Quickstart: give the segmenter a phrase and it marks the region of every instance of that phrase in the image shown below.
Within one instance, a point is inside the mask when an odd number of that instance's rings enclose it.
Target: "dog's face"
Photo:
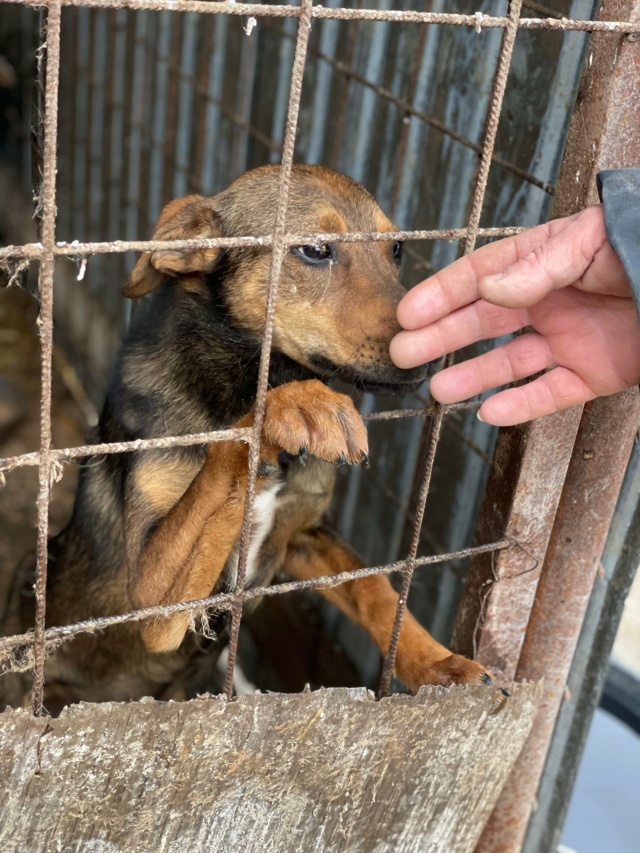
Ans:
[[[273,348],[325,378],[338,377],[364,389],[395,394],[410,392],[427,376],[428,367],[401,371],[389,358],[389,342],[399,329],[394,312],[404,292],[399,280],[400,243],[386,242],[318,244],[293,247],[285,254],[280,277],[274,323]],[[217,249],[155,252],[141,257],[123,291],[128,296],[144,295],[170,276],[191,290],[212,286],[224,288],[221,296],[235,325],[260,339],[263,333],[272,251],[266,247],[221,250]],[[264,167],[246,173],[213,199],[192,196],[169,203],[162,213],[153,239],[259,235],[274,231],[280,175],[279,167]],[[368,192],[353,180],[321,167],[297,165],[292,170],[286,231],[299,234],[390,231],[395,229]],[[211,273],[220,262],[225,275]]]

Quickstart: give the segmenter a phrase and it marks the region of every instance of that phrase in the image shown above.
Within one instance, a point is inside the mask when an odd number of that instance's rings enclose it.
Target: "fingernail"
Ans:
[[[480,413],[480,411],[478,411],[476,417],[477,415],[477,419],[483,423],[487,423],[486,422],[483,418]]]

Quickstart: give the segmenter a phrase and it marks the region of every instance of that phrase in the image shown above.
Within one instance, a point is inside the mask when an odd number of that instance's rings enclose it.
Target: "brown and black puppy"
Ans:
[[[361,567],[358,557],[321,523],[332,496],[335,462],[360,463],[367,455],[367,432],[350,399],[326,386],[335,377],[372,392],[406,394],[426,376],[426,370],[401,371],[390,362],[387,345],[398,328],[394,311],[403,293],[398,274],[399,244],[380,242],[295,247],[285,256],[279,286],[261,455],[263,475],[258,482],[247,571],[248,585],[267,584],[278,570],[302,580]],[[50,545],[47,623],[52,626],[158,605],[202,598],[227,588],[235,577],[247,479],[247,444],[227,441],[201,446],[92,457],[83,467],[73,517],[67,528]],[[123,346],[99,424],[97,441],[108,442],[184,434],[252,424],[271,257],[270,248],[155,251],[140,258],[123,290],[127,297],[146,296]],[[62,646],[47,660],[46,676],[52,696],[73,700],[135,699],[145,695],[163,696],[193,663],[194,646],[187,613],[148,622],[133,622],[96,634],[85,634]],[[280,168],[267,166],[245,174],[215,198],[192,196],[169,203],[160,216],[154,239],[207,238],[269,233],[274,226]],[[353,180],[322,168],[302,165],[293,167],[287,228],[302,233],[393,230],[373,198]],[[448,652],[407,614],[400,638],[396,674],[407,685],[491,682],[481,665]],[[383,653],[387,650],[398,598],[386,577],[376,575],[321,592],[369,632]],[[33,615],[25,598],[20,615],[14,605],[5,633],[27,630]]]

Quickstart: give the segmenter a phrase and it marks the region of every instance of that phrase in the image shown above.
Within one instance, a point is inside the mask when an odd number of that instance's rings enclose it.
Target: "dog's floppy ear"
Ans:
[[[177,277],[186,273],[208,272],[214,267],[221,253],[221,248],[198,248],[194,249],[159,250],[143,254],[137,262],[122,290],[123,296],[131,298],[140,297],[150,292],[157,287],[168,277]],[[196,238],[214,238],[222,236],[222,225],[220,217],[213,207],[213,200],[195,194],[169,202],[161,212],[152,240],[172,240]]]

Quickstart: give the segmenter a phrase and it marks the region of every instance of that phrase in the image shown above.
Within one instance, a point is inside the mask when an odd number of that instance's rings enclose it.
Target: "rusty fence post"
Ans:
[[[555,724],[536,798],[536,809],[529,820],[522,853],[554,850],[560,842],[564,821],[570,807],[571,795],[577,776],[580,762],[588,737],[588,733],[608,676],[610,654],[613,647],[625,602],[640,563],[640,444],[636,441],[625,477],[587,608],[570,671],[567,687]]]
[[[515,679],[521,649],[572,451],[582,409],[578,407],[529,424],[502,430],[498,438],[478,530],[478,542],[490,541],[495,531],[514,540],[519,546],[500,553],[478,556],[472,562],[454,633],[453,645],[458,650],[473,656],[505,680]]]
[[[556,414],[550,421],[546,438],[555,441],[554,449],[535,440],[543,435],[543,423],[503,432],[498,441],[497,460],[485,501],[481,534],[504,520],[503,531],[521,543],[521,553],[503,552],[495,561],[477,560],[460,612],[456,633],[457,644],[467,650],[475,645],[479,660],[512,678],[546,678],[545,698],[538,719],[480,841],[477,851],[516,851],[521,849],[558,712],[589,599],[640,418],[636,391],[592,403],[585,409],[569,465],[566,453],[574,440],[576,420],[561,425]],[[634,38],[594,34],[587,50],[587,60],[571,124],[552,215],[567,215],[596,201],[595,176],[600,169],[640,166],[640,42]],[[639,21],[640,0],[608,0],[599,5],[598,20]],[[499,476],[512,470],[517,474],[515,487],[506,495]],[[557,468],[545,485],[545,469],[553,452]],[[560,500],[557,488],[560,467],[568,471]],[[521,516],[521,506],[528,505],[529,518]],[[526,599],[533,605],[529,619],[526,614]],[[543,534],[546,529],[550,538],[547,548]]]
[[[564,697],[571,664],[610,525],[640,420],[640,402],[635,388],[612,399],[602,398],[585,407],[539,583],[516,674],[517,681],[544,678],[545,686],[542,703],[534,726],[482,837],[478,850],[494,853],[520,850],[530,815],[535,806],[535,796],[558,712]]]

